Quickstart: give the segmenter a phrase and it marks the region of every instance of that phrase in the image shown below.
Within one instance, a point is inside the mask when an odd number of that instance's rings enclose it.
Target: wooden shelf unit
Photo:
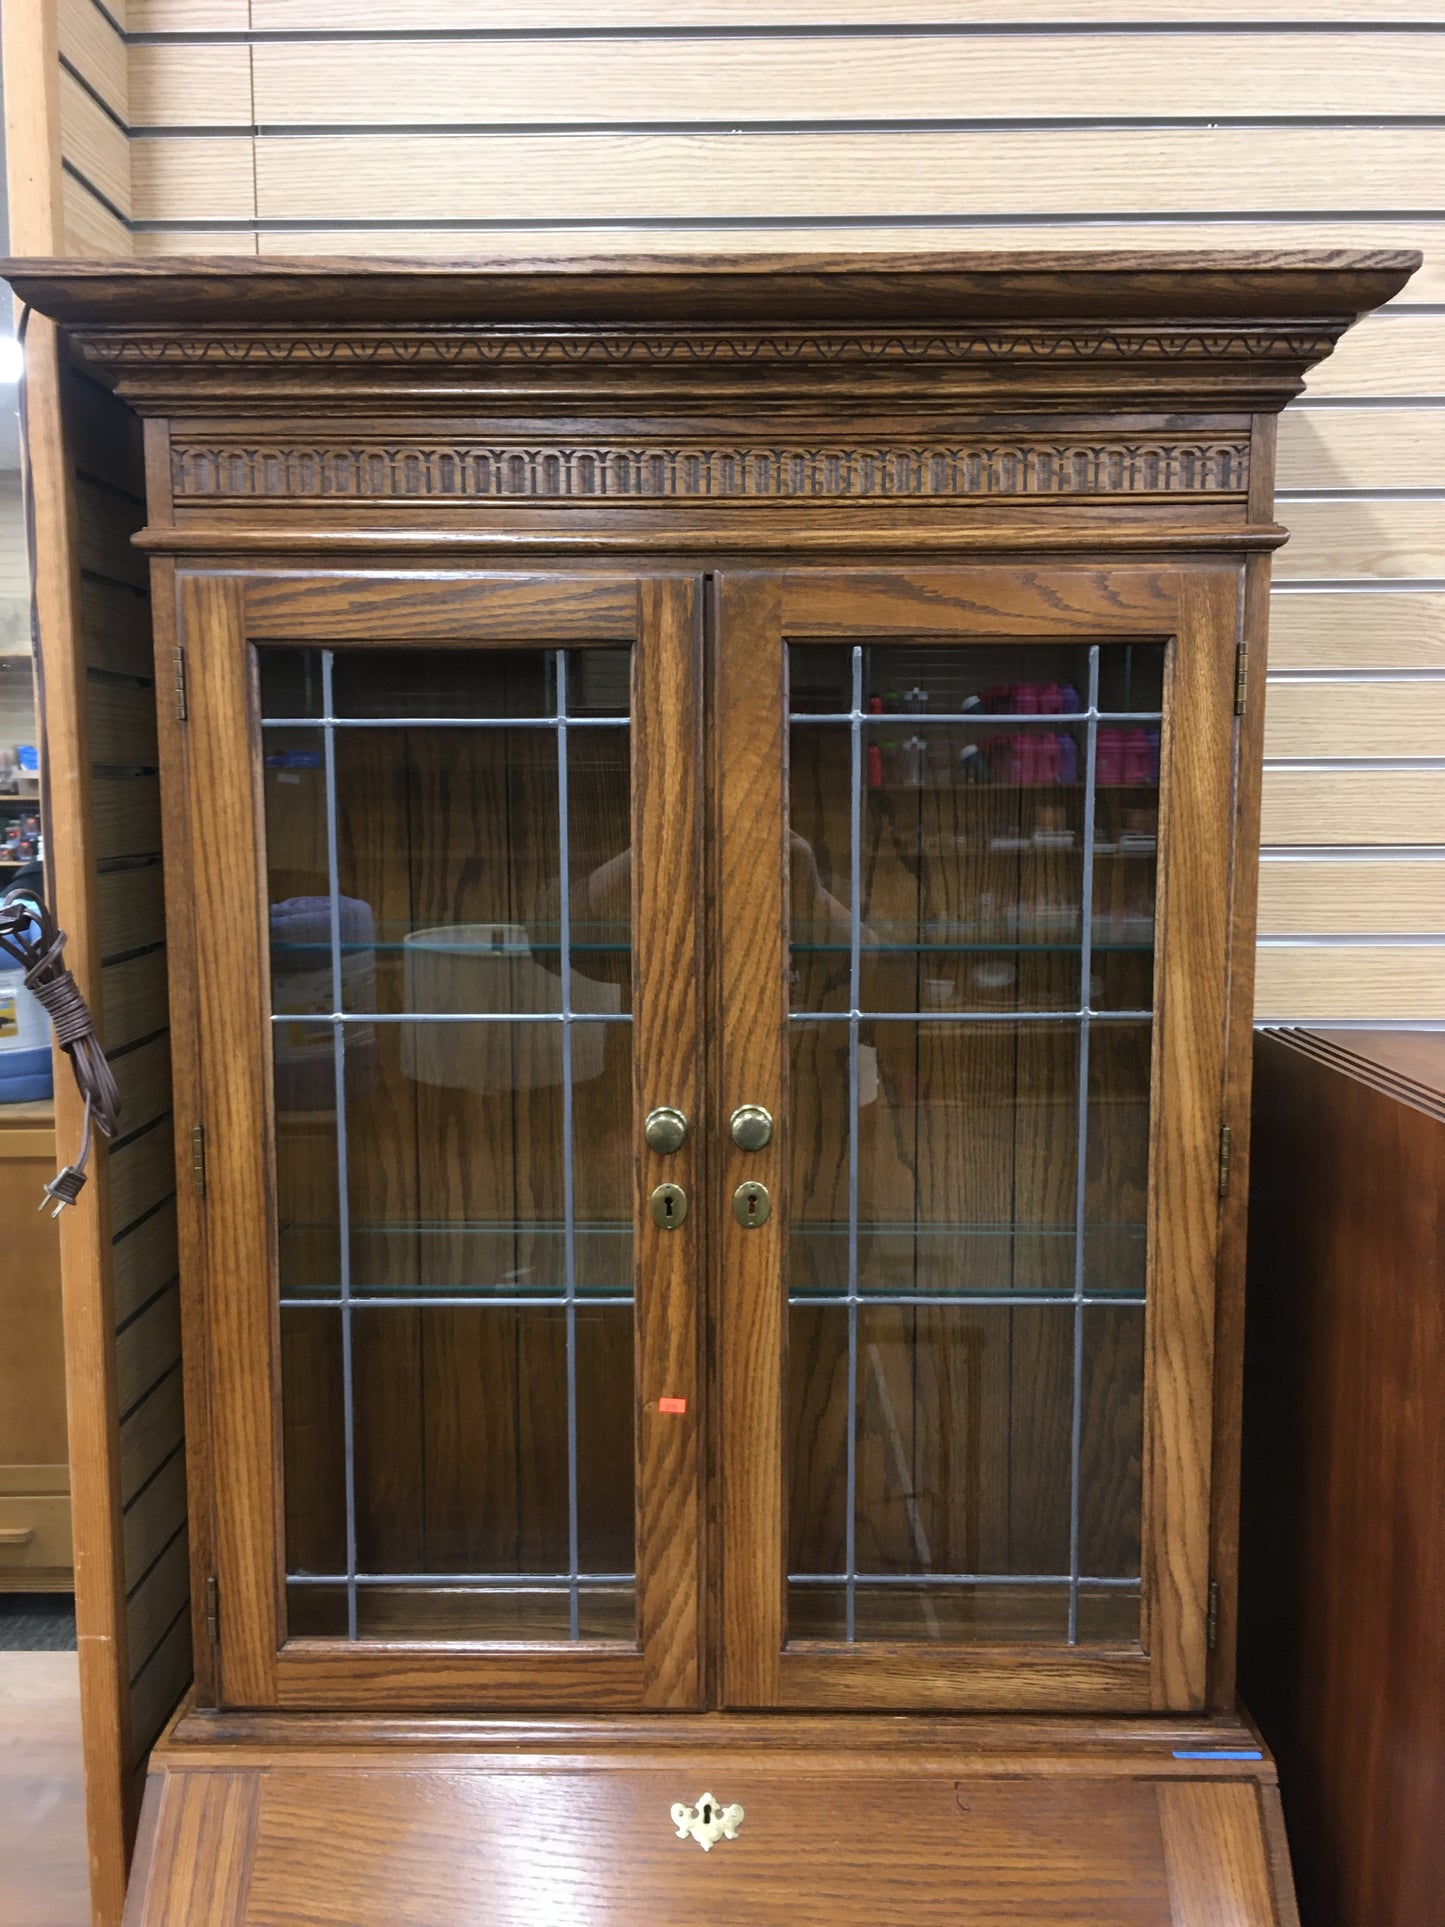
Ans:
[[[71,1529],[61,1322],[61,1289],[58,1234],[48,1212],[41,1214],[42,1189],[55,1170],[54,1106],[48,1102],[0,1104],[0,1220],[6,1225],[6,1253],[0,1290],[0,1320],[7,1335],[0,1371],[0,1592],[66,1591],[72,1583]]]
[[[1353,319],[1399,290],[1417,256],[1283,251],[1248,255],[755,256],[417,266],[332,262],[11,263],[10,280],[145,424],[162,777],[186,1379],[195,1691],[153,1758],[127,1921],[158,1924],[223,1866],[233,1918],[531,1920],[575,1891],[600,1918],[977,1919],[1294,1924],[1273,1764],[1234,1704],[1238,1414],[1254,893],[1275,417]],[[1071,780],[1040,783],[1036,755],[967,783],[960,753],[1013,727],[998,688],[1025,714],[1071,687],[1078,709],[1027,721],[1070,736]],[[886,766],[878,726],[948,739],[917,785]],[[689,1832],[711,1792],[747,1813],[705,1856]],[[867,707],[909,676],[954,722]],[[1017,930],[1020,942],[932,954],[927,931]],[[681,1144],[643,1131],[660,1106],[686,1115]]]

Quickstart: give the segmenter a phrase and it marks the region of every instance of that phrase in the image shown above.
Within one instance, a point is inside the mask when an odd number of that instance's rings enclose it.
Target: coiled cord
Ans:
[[[109,1139],[114,1133],[121,1106],[115,1079],[97,1036],[93,1018],[62,954],[67,939],[42,897],[23,886],[10,891],[0,903],[0,949],[22,968],[25,985],[49,1015],[56,1042],[69,1056],[77,1086],[85,1102],[84,1125],[79,1155],[46,1185],[40,1208],[53,1199],[57,1218],[64,1207],[75,1203],[83,1187],[95,1129]]]
[[[95,1130],[112,1137],[121,1107],[114,1077],[96,1034],[91,1013],[61,955],[67,939],[42,896],[21,885],[0,899],[0,949],[23,969],[25,984],[49,1014],[56,1040],[69,1056],[77,1086],[86,1104],[79,1155],[46,1185],[39,1209],[54,1200],[54,1216],[75,1203],[85,1183]],[[17,395],[20,426],[24,520],[30,584],[30,621],[41,737],[44,741],[45,701],[44,653],[41,647],[38,587],[38,555],[27,391],[23,360]],[[51,826],[48,758],[42,755],[40,777],[42,823],[48,840]],[[16,337],[23,351],[31,315],[29,305],[20,304]]]

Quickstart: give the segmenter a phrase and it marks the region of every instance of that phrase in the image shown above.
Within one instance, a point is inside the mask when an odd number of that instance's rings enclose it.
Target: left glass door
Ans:
[[[458,580],[316,578],[187,585],[190,783],[208,1189],[205,1203],[222,1627],[219,1686],[226,1703],[689,1706],[698,1700],[698,1401],[693,1192],[696,1086],[696,801],[638,778],[660,762],[685,787],[697,766],[697,610],[689,579],[489,577]],[[248,1436],[268,1441],[252,1504],[233,1516]],[[224,849],[246,875],[203,911],[210,858]],[[649,1146],[642,1120],[666,1106],[688,1122],[658,1134]],[[264,1199],[264,1223],[236,1224],[249,1195]],[[677,1187],[671,1214],[650,1208],[658,1184]],[[252,1023],[249,1049],[215,1034]],[[240,1265],[217,1248],[240,1238],[249,1248]]]

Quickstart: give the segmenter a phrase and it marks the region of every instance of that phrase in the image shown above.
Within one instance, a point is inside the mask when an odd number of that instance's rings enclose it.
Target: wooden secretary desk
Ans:
[[[1233,1702],[1235,1510],[1255,852],[1275,416],[1352,319],[1399,289],[1417,256],[1296,254],[692,258],[440,266],[322,263],[11,264],[17,291],[65,325],[81,362],[144,416],[161,727],[185,1301],[196,1690],[154,1758],[129,1920],[178,1921],[202,1882],[217,1922],[465,1921],[1287,1923],[1295,1918],[1271,1765]]]

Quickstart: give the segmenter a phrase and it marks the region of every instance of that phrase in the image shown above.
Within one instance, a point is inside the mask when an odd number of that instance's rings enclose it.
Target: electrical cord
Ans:
[[[48,1013],[57,1045],[67,1053],[86,1110],[78,1155],[45,1186],[39,1210],[54,1200],[54,1217],[77,1200],[86,1180],[94,1130],[113,1137],[121,1105],[117,1087],[84,997],[61,956],[67,940],[46,900],[36,891],[21,885],[0,899],[0,949],[23,969],[25,985]],[[17,394],[22,458],[23,509],[30,582],[30,619],[41,741],[41,821],[48,839],[51,826],[48,761],[45,749],[45,690],[37,579],[38,552],[25,371],[23,356]],[[15,337],[23,351],[31,310],[22,303]]]
[[[31,889],[17,887],[0,900],[0,949],[23,969],[25,987],[38,999],[50,1018],[56,1043],[69,1056],[78,1088],[86,1104],[79,1155],[46,1185],[40,1208],[55,1200],[54,1216],[75,1203],[84,1184],[95,1129],[108,1138],[113,1135],[121,1106],[115,1079],[98,1038],[89,1008],[61,954],[67,939],[44,900]]]

